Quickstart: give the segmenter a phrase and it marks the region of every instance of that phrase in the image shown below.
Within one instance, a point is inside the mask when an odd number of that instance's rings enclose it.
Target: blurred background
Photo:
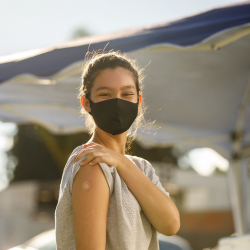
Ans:
[[[139,130],[137,138],[133,143],[129,153],[146,159],[151,162],[164,187],[180,211],[181,227],[177,235],[187,240],[193,250],[219,248],[218,242],[225,237],[236,237],[250,234],[250,180],[250,62],[249,58],[250,46],[250,1],[215,0],[205,1],[189,0],[165,1],[159,0],[93,1],[46,0],[42,1],[10,0],[0,2],[0,249],[4,250],[21,244],[40,233],[54,228],[54,214],[58,199],[60,181],[65,164],[73,149],[89,140],[89,136],[79,111],[79,103],[77,97],[77,90],[80,85],[80,70],[87,49],[103,49],[107,44],[107,50],[113,49],[128,53],[130,57],[136,59],[141,67],[145,67],[144,96],[147,107],[146,120],[156,121],[154,127]],[[74,54],[78,54],[83,53],[76,59],[70,57]]]

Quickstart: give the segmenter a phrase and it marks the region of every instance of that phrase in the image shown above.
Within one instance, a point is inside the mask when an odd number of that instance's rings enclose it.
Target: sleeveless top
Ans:
[[[139,203],[124,181],[119,175],[115,166],[109,166],[105,163],[99,163],[107,181],[110,191],[110,196],[107,219],[106,242],[106,246],[105,250],[159,250],[158,234],[156,230],[147,218],[142,209]],[[73,225],[72,202],[72,188],[73,180],[76,174],[81,167],[80,163],[84,158],[81,159],[74,164],[73,160],[77,153],[84,147],[78,146],[72,153],[69,158],[64,169],[60,185],[59,197],[55,212],[55,229],[57,250],[76,250]],[[159,177],[156,175],[155,170],[147,160],[136,156],[125,155],[163,192],[170,197],[168,192],[163,187],[160,182]]]

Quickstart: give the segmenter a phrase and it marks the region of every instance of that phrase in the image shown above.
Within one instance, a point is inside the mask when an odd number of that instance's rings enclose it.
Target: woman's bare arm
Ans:
[[[106,242],[106,229],[107,219],[109,200],[109,187],[103,172],[99,164],[91,165],[87,164],[84,166],[82,166],[76,175],[73,182],[72,191],[73,220],[76,245],[76,250],[105,250]]]
[[[151,223],[158,232],[167,236],[170,236],[175,234],[179,231],[180,227],[180,217],[179,212],[174,202],[153,183],[133,162],[126,157],[121,163],[117,170],[119,174],[125,182],[128,187],[133,194],[141,205],[143,211]]]

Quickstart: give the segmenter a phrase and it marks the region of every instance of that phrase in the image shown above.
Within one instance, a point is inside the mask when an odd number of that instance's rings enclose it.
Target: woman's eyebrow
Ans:
[[[134,88],[134,89],[136,88],[132,85],[127,85],[129,86],[125,86],[120,89],[124,89],[129,88]]]
[[[111,90],[113,89],[108,87],[102,86],[104,87],[100,87],[95,90],[95,92],[100,91],[98,90],[106,89]],[[128,85],[121,88],[122,89],[134,88],[134,89],[136,88],[132,85]]]
[[[108,87],[100,87],[96,89],[95,92],[99,91],[97,90],[108,89],[112,89]]]

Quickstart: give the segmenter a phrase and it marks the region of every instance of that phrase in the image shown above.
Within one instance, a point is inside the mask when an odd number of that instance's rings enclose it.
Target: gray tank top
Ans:
[[[110,191],[110,198],[108,210],[106,237],[106,246],[105,250],[159,250],[158,233],[147,218],[135,196],[131,193],[123,179],[119,175],[115,166],[109,166],[105,163],[99,163],[107,181]],[[73,179],[81,166],[79,163],[84,159],[81,159],[74,164],[73,160],[75,156],[82,148],[80,145],[79,147],[75,148],[68,160],[64,169],[60,185],[59,197],[55,212],[55,229],[57,250],[76,250],[73,224],[72,203],[72,189]],[[159,177],[156,175],[155,170],[149,162],[141,157],[126,155],[160,190],[170,197],[168,192],[163,187],[160,182]]]

